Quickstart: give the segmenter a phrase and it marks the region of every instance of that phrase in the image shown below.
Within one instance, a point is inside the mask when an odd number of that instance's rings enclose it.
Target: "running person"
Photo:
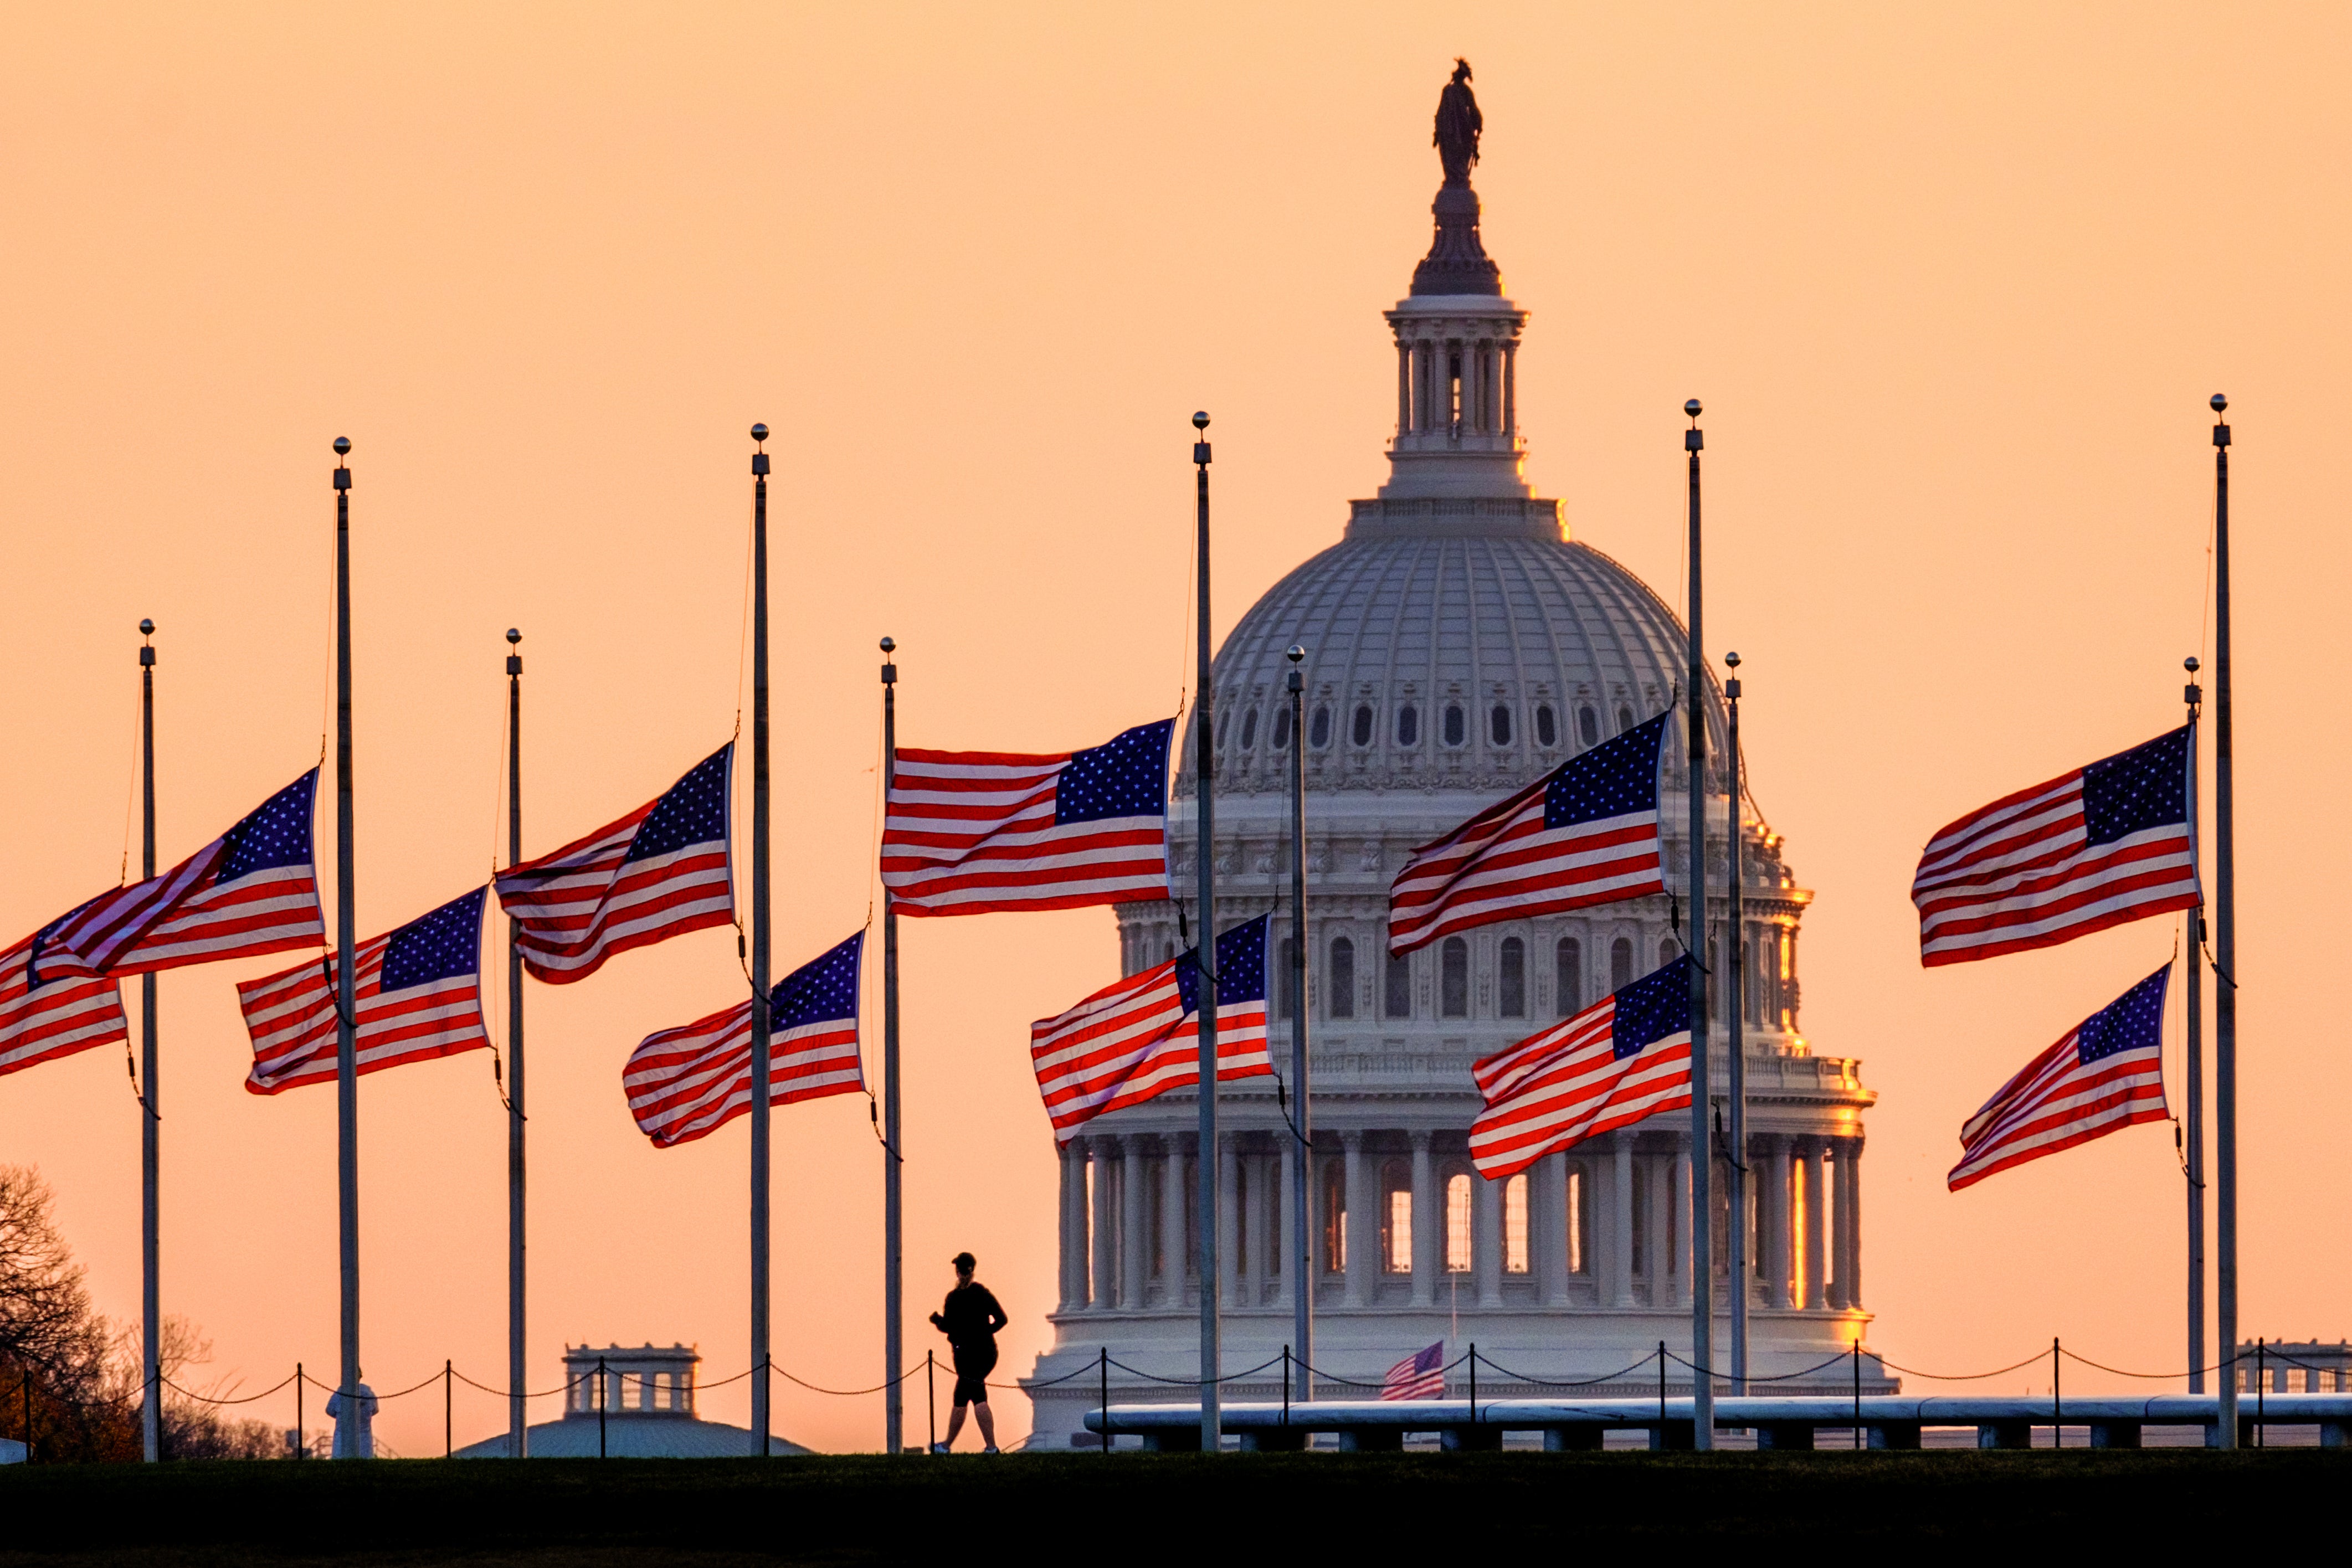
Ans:
[[[941,1312],[930,1315],[930,1322],[949,1337],[957,1377],[953,1396],[953,1407],[945,1440],[933,1445],[933,1453],[946,1454],[964,1424],[967,1406],[975,1406],[977,1422],[987,1453],[998,1453],[985,1378],[997,1364],[995,1335],[1010,1320],[989,1289],[974,1281],[975,1260],[970,1252],[961,1252],[951,1261],[957,1276],[957,1286],[947,1294]]]

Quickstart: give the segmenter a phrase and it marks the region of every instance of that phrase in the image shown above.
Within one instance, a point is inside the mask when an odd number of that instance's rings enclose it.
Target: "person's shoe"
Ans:
[[[949,1446],[943,1442],[935,1442],[930,1447],[929,1451],[936,1455],[945,1455],[950,1452]]]
[[[982,1452],[986,1454],[996,1454],[1001,1451],[996,1445],[991,1444],[984,1447]]]

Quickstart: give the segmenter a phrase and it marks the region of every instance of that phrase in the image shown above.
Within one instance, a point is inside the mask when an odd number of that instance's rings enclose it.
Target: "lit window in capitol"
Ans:
[[[1326,1163],[1323,1174],[1324,1208],[1324,1268],[1327,1274],[1344,1274],[1347,1263],[1346,1187],[1344,1162],[1335,1160]]]
[[[1582,1275],[1588,1271],[1586,1236],[1589,1224],[1588,1192],[1585,1167],[1580,1164],[1570,1164],[1567,1173],[1566,1246],[1568,1270],[1571,1275]]]
[[[1381,1263],[1383,1271],[1390,1274],[1411,1274],[1413,1251],[1412,1175],[1410,1166],[1401,1160],[1385,1163],[1381,1172],[1382,1197]]]
[[[1522,1173],[1507,1178],[1504,1190],[1504,1269],[1507,1273],[1524,1274],[1529,1272],[1528,1184],[1526,1174]]]
[[[1445,1180],[1444,1270],[1447,1273],[1466,1274],[1472,1270],[1472,1177],[1465,1172],[1457,1171]]]

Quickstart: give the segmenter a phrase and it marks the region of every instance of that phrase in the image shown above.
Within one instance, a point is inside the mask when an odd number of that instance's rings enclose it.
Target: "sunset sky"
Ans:
[[[480,883],[503,848],[504,630],[525,632],[525,852],[541,852],[642,802],[727,738],[739,711],[752,421],[772,425],[779,973],[858,929],[873,906],[880,635],[897,637],[907,744],[1063,750],[1173,711],[1187,665],[1191,411],[1214,413],[1218,627],[1338,531],[1385,476],[1395,352],[1383,321],[1430,238],[1431,111],[1455,54],[1477,69],[1486,242],[1530,320],[1517,369],[1530,479],[1574,530],[1673,598],[1683,580],[1683,399],[1706,401],[1709,642],[1740,653],[1754,790],[1805,887],[1802,1032],[1879,1092],[1864,1171],[1869,1344],[1904,1367],[1979,1372],[2048,1343],[2135,1370],[2181,1364],[2182,1185],[2168,1127],[2145,1126],[1948,1195],[1960,1122],[2028,1058],[2165,959],[2178,923],[2149,920],[2042,953],[1925,972],[1906,888],[1921,843],[1960,812],[2178,724],[2182,656],[2210,656],[2210,392],[2231,398],[2238,592],[2243,1332],[2295,1338],[2352,1334],[2341,1132],[2352,1095],[2335,912],[2347,877],[2343,395],[2352,310],[2345,176],[2352,15],[2326,5],[1638,6],[19,6],[0,49],[1,654],[11,721],[0,758],[0,943],[131,873],[137,621],[156,621],[160,855],[182,858],[320,757],[330,669],[332,437],[352,439],[359,926],[372,936]],[[623,956],[585,985],[530,989],[532,1379],[551,1387],[564,1341],[698,1343],[713,1382],[746,1364],[745,1127],[658,1152],[630,1124],[618,1071],[638,1039],[736,998],[733,935],[715,930]],[[1009,1310],[1007,1376],[1050,1341],[1055,1170],[1025,1030],[1117,973],[1110,912],[906,923],[908,1344],[965,1247]],[[252,1097],[233,988],[284,956],[163,976],[164,1301],[215,1343],[197,1382],[254,1390],[337,1356],[333,1091]],[[362,1082],[364,1369],[381,1393],[457,1369],[504,1383],[506,1133],[486,1053]],[[777,1113],[777,1364],[833,1388],[879,1381],[881,1156],[859,1097]],[[117,1050],[0,1078],[0,1159],[41,1168],[103,1312],[138,1315],[138,1115]],[[881,1403],[778,1387],[776,1430],[819,1448],[878,1447]],[[385,1406],[390,1448],[439,1452],[439,1399],[421,1393]],[[503,1429],[503,1405],[460,1390],[457,1442]],[[704,1413],[744,1419],[740,1382]]]

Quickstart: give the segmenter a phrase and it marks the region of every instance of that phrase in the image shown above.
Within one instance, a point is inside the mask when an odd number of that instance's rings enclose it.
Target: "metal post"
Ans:
[[[1282,1424],[1286,1428],[1289,1423],[1289,1411],[1291,1400],[1291,1377],[1292,1348],[1286,1343],[1283,1350],[1283,1412]]]
[[[303,1388],[304,1375],[302,1363],[298,1362],[297,1375],[295,1380],[297,1410],[296,1444],[294,1458],[299,1460],[307,1457],[304,1437]],[[29,1441],[29,1427],[27,1434]]]
[[[2253,1434],[2255,1448],[2264,1447],[2266,1440],[2265,1418],[2266,1415],[2267,1372],[2266,1364],[2266,1340],[2258,1337],[2257,1344],[2255,1385],[2257,1413]]]
[[[141,1072],[142,1178],[142,1354],[145,1386],[142,1418],[143,1458],[149,1463],[162,1458],[160,1261],[160,1113],[157,975],[151,970],[141,976],[142,1029]],[[139,627],[144,642],[139,651],[142,704],[142,882],[157,873],[153,739],[153,622],[143,619]]]
[[[599,1451],[600,1461],[607,1457],[607,1430],[606,1427],[608,1396],[607,1375],[605,1358],[600,1355],[597,1365],[597,1378],[594,1398],[598,1416]]]
[[[445,1459],[453,1456],[453,1361],[445,1358]]]
[[[899,978],[899,958],[896,908],[887,889],[883,894],[883,1049],[884,1281],[886,1409],[886,1452],[895,1455],[902,1451],[903,1400],[900,1375],[903,1354],[902,1178]],[[886,804],[895,781],[895,640],[885,635],[878,644],[885,657],[879,675],[883,685],[883,784]]]
[[[1099,1406],[1103,1413],[1104,1430],[1101,1435],[1101,1449],[1108,1455],[1113,1449],[1114,1438],[1109,1427],[1108,1388],[1108,1357],[1107,1345],[1098,1346]]]
[[[761,1374],[752,1386],[752,1426],[759,1435],[761,1457],[769,1454],[771,1427],[769,1364],[770,1354],[771,1136],[770,856],[769,656],[767,580],[767,506],[769,458],[762,448],[751,459],[755,484],[754,547],[752,883],[751,955],[751,1103],[750,1108],[751,1353]],[[764,423],[754,423],[750,434],[761,447],[770,432]]]
[[[1728,728],[1727,750],[1727,960],[1728,965],[1727,1002],[1728,1136],[1725,1152],[1728,1182],[1727,1289],[1731,1345],[1731,1385],[1734,1395],[1744,1396],[1748,1391],[1748,1226],[1747,1222],[1746,1072],[1743,1029],[1747,1000],[1742,862],[1744,837],[1741,812],[1740,681],[1735,673],[1726,682]],[[1742,662],[1736,651],[1726,653],[1727,667],[1736,673]]]
[[[1656,1355],[1658,1369],[1657,1396],[1659,1424],[1655,1447],[1664,1449],[1666,1441],[1665,1422],[1667,1390],[1667,1362],[1665,1343],[1663,1339],[1658,1342]]]
[[[2188,913],[2189,950],[2186,972],[2185,1132],[2183,1155],[2187,1212],[2187,1313],[2189,1393],[2204,1392],[2206,1238],[2205,1220],[2202,983],[2203,908],[2201,904]],[[2183,661],[2189,679],[2183,688],[2189,728],[2188,802],[2193,857],[2198,841],[2200,809],[2197,786],[2198,727],[2202,689],[2195,679],[2200,662],[2193,655]]]
[[[341,1367],[338,1388],[345,1393],[344,1406],[355,1406],[361,1376],[359,1273],[355,976],[351,956],[356,946],[354,866],[349,517],[350,469],[340,461],[352,447],[347,438],[338,436],[332,444],[340,462],[333,473],[337,507],[336,621],[337,668],[337,946],[335,963],[338,1014],[337,1090],[339,1243],[341,1284]]]
[[[1859,1325],[1852,1346],[1851,1362],[1853,1424],[1851,1446],[1858,1450],[1863,1445],[1863,1431],[1860,1408],[1861,1383]]]
[[[2063,1417],[2062,1371],[2059,1336],[2053,1336],[2053,1448],[2063,1448]]]
[[[1701,432],[1696,423],[1703,409],[1699,400],[1690,399],[1684,407],[1692,423],[1685,436],[1688,461],[1688,544],[1689,564],[1686,794],[1689,805],[1688,949],[1692,956],[1690,989],[1692,1127],[1691,1222],[1690,1226],[1693,1345],[1694,1448],[1701,1452],[1712,1449],[1713,1390],[1712,1385],[1713,1278],[1711,1236],[1712,1160],[1708,1156],[1712,1113],[1708,1064],[1706,776],[1706,673],[1702,634]]]
[[[1287,675],[1292,736],[1291,816],[1292,820],[1292,989],[1294,998],[1291,1070],[1295,1127],[1290,1149],[1293,1181],[1293,1218],[1298,1255],[1289,1260],[1294,1295],[1294,1334],[1298,1353],[1298,1398],[1310,1402],[1313,1316],[1308,1186],[1312,1130],[1308,1031],[1309,998],[1306,899],[1305,810],[1305,741],[1302,663],[1306,651],[1296,643],[1286,652],[1292,666]],[[1289,1396],[1287,1354],[1286,1358],[1286,1408]]]
[[[929,1441],[926,1451],[937,1448],[935,1371],[935,1354],[927,1349],[926,1357],[927,1400],[927,1413],[929,1423]]]
[[[1221,1368],[1217,1102],[1217,975],[1213,820],[1213,679],[1211,632],[1211,578],[1209,486],[1210,444],[1203,438],[1195,441],[1192,455],[1196,466],[1197,640],[1196,700],[1193,719],[1197,746],[1197,799],[1198,946],[1201,989],[1198,1031],[1198,1223],[1195,1248],[1200,1285],[1201,1436],[1203,1453],[1217,1453],[1221,1441],[1220,1387]],[[1204,432],[1211,416],[1202,411],[1192,416],[1196,432]]]
[[[1469,1346],[1468,1364],[1468,1389],[1471,1423],[1475,1426],[1477,1421],[1477,1392],[1476,1385],[1477,1354],[1475,1344],[1473,1341]]]
[[[520,920],[509,917],[508,1102],[509,1105],[509,1457],[528,1458],[526,1334],[526,1128],[523,967]],[[519,864],[521,859],[520,708],[520,680],[523,667],[519,652],[520,630],[511,628],[505,634],[510,648],[505,665],[509,683],[509,864]]]
[[[2228,486],[2229,424],[2219,417],[2227,410],[2226,397],[2216,392],[2210,401],[2217,418],[2211,436],[2215,451],[2216,718],[2215,743],[2216,800],[2215,966],[2219,980],[2215,996],[2216,1330],[2225,1364],[2217,1385],[2221,1448],[2238,1447],[2236,1349],[2238,1343],[2235,1084],[2236,997],[2231,582]]]

